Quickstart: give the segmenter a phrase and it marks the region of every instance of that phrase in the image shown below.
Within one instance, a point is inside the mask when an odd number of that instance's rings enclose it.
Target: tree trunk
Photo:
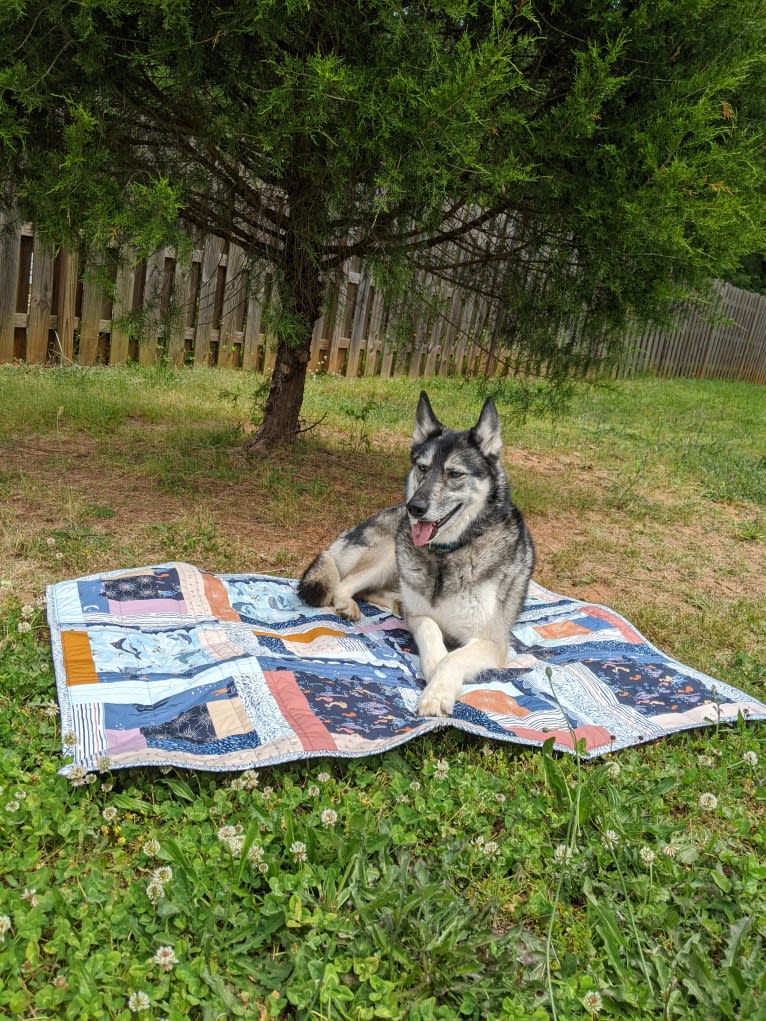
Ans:
[[[297,434],[299,414],[302,403],[311,344],[311,331],[300,345],[288,344],[285,340],[278,340],[276,360],[271,379],[262,422],[258,429],[246,442],[245,449],[248,454],[259,454],[278,444],[293,443]]]
[[[280,267],[280,299],[282,322],[277,327],[277,353],[262,421],[258,429],[245,444],[246,454],[259,454],[276,445],[294,443],[298,430],[299,415],[302,403],[314,325],[320,313],[324,294],[324,283],[311,253],[296,233],[290,232],[285,246],[283,263]]]

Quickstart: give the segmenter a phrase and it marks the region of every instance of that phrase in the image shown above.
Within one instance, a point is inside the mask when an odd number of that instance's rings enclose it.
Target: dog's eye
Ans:
[[[448,470],[446,474],[449,480],[458,480],[464,477],[464,472],[457,470]]]
[[[424,464],[415,464],[415,468],[418,475],[423,476],[428,472],[428,466]]]

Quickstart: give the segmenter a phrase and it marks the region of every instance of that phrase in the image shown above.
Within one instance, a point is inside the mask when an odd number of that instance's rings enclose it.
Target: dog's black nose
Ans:
[[[421,499],[413,498],[406,505],[408,511],[412,517],[419,519],[424,516],[428,508],[428,502]]]

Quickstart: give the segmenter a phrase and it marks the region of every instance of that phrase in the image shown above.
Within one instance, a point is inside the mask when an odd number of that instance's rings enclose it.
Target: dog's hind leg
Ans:
[[[298,595],[305,602],[311,606],[318,607],[333,605],[334,594],[340,584],[341,578],[335,559],[328,551],[324,551],[316,557],[305,571],[298,584]]]
[[[361,613],[354,597],[360,596],[366,599],[377,596],[392,594],[388,591],[396,581],[394,557],[372,557],[363,555],[349,573],[343,576],[335,591],[332,605],[337,613],[350,621],[360,620]]]
[[[396,583],[395,562],[393,555],[371,557],[366,549],[347,573],[341,576],[338,564],[330,552],[326,551],[319,554],[305,572],[298,585],[298,595],[309,605],[318,607],[329,606],[339,615],[351,621],[360,620],[361,613],[353,596],[369,593],[390,595],[389,589]]]

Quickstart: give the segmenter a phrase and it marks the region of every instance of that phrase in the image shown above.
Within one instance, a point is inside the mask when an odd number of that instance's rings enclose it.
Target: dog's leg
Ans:
[[[374,560],[365,564],[361,563],[352,571],[341,579],[333,594],[332,604],[335,611],[341,616],[351,621],[358,621],[361,616],[361,612],[353,596],[361,593],[376,592],[389,586],[392,580],[392,569],[394,562],[392,557],[390,561],[386,559]]]
[[[422,672],[427,682],[430,682],[439,664],[448,655],[441,630],[432,617],[424,616],[407,616],[407,624],[416,642]]]
[[[504,666],[507,651],[496,642],[489,639],[471,639],[468,643],[446,654],[441,660],[430,678],[420,698],[419,705],[419,715],[424,716],[448,716],[452,712],[456,700],[464,684],[483,670]]]

